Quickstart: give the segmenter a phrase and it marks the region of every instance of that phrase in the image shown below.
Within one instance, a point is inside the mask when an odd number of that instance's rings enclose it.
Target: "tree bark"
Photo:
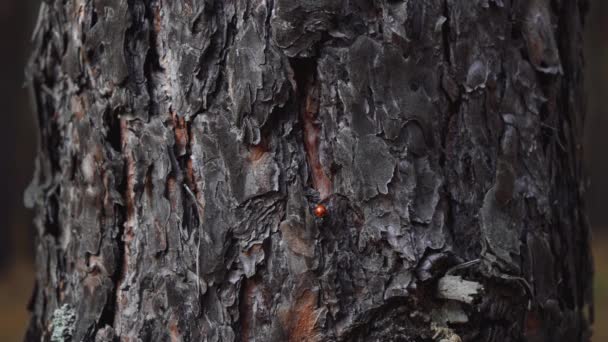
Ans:
[[[573,0],[401,0],[258,0],[44,0],[34,34],[34,49],[30,70],[41,134],[37,171],[25,201],[36,208],[37,284],[30,306],[32,314],[26,340],[91,341],[589,341],[592,318],[591,263],[588,228],[583,210],[584,177],[581,168],[581,138],[584,114],[581,33],[586,2]]]

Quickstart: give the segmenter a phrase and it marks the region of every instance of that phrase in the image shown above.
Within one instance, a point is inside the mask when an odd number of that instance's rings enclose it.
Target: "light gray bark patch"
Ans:
[[[199,259],[201,269],[206,273],[212,273],[219,269],[225,247],[222,242],[234,220],[233,216],[229,214],[235,205],[232,199],[229,174],[230,170],[224,163],[229,162],[223,160],[223,156],[219,146],[218,136],[216,134],[218,128],[214,119],[218,116],[198,116],[193,127],[193,132],[198,138],[201,154],[199,158],[201,159],[198,172],[205,175],[202,181],[201,188],[205,205],[202,226],[208,233],[209,240],[203,239],[198,248],[200,252]],[[236,149],[235,138],[229,139],[224,138],[224,147]],[[238,154],[231,158],[239,158]]]
[[[437,309],[433,309],[431,313],[432,321],[437,323],[441,326],[446,326],[449,324],[463,324],[469,321],[467,313],[464,310],[461,303],[457,301],[447,301]]]
[[[266,255],[261,246],[278,227],[284,212],[285,202],[279,186],[280,173],[277,162],[277,153],[272,149],[252,154],[245,146],[238,141],[237,134],[229,128],[228,118],[215,113],[198,116],[192,126],[196,150],[200,152],[193,161],[194,173],[203,177],[198,185],[203,204],[200,243],[197,247],[199,264],[204,280],[212,285],[221,282],[229,273],[231,278],[237,278],[241,275],[251,278],[256,275],[256,267],[266,259]],[[226,236],[231,236],[230,243],[225,243]]]
[[[446,247],[451,241],[449,237],[446,234],[448,218],[446,213],[447,211],[447,204],[445,200],[440,200],[436,207],[431,221],[428,225],[424,224],[414,223],[416,240],[416,252],[418,256],[423,255],[427,249],[438,250]]]
[[[514,196],[516,173],[515,168],[517,164],[518,137],[515,128],[508,124],[505,127],[501,143],[502,154],[498,159],[496,169],[496,189],[495,193],[497,202],[503,206],[507,206]]]
[[[397,1],[393,2],[389,2],[382,6],[382,13],[383,19],[381,24],[383,25],[382,31],[385,41],[394,41],[399,44],[403,44],[409,40],[407,26],[408,15],[412,15],[408,10],[408,6],[413,6],[407,1]]]
[[[245,184],[245,191],[243,196],[245,200],[257,196],[270,192],[279,190],[279,180],[280,170],[276,162],[272,153],[266,153],[258,160],[252,161],[246,165]]]
[[[110,342],[115,341],[116,335],[115,337],[115,332],[113,328],[107,325],[98,330],[95,336],[95,342]]]
[[[513,256],[519,255],[521,242],[520,237],[521,229],[507,208],[502,207],[496,199],[496,190],[494,186],[488,190],[483,201],[483,205],[480,210],[481,218],[481,226],[483,234],[483,238],[482,243],[486,244],[487,253],[493,254],[500,259],[498,261],[508,268],[520,269],[517,263],[513,260]]]
[[[191,117],[197,114],[201,109],[207,109],[211,97],[217,91],[220,66],[225,60],[225,51],[228,47],[232,32],[228,32],[227,27],[234,17],[234,4],[225,2],[214,2],[202,1],[190,3],[186,5],[178,2],[155,4],[152,9],[154,32],[153,37],[156,44],[156,50],[158,61],[150,61],[158,63],[163,75],[163,88],[157,97],[170,99],[171,108],[179,115]]]
[[[430,124],[429,119],[433,116],[434,110],[429,93],[434,93],[433,77],[428,69],[418,67],[412,59],[403,57],[401,51],[393,46],[380,43],[368,37],[362,36],[353,43],[346,56],[347,70],[351,81],[346,84],[340,84],[339,91],[345,106],[345,110],[350,117],[353,131],[359,135],[370,134],[384,134],[387,139],[393,140],[398,137],[404,124],[411,120],[416,120],[426,135]]]
[[[243,272],[247,278],[250,278],[256,274],[256,266],[261,263],[265,259],[265,255],[260,243],[253,246],[247,250],[242,251],[239,255],[239,260],[243,268]]]
[[[101,258],[93,257],[89,257],[87,270],[81,273],[83,278],[82,282],[83,287],[78,290],[77,301],[75,301],[77,319],[73,336],[75,340],[83,340],[91,334],[91,328],[100,321],[105,306],[109,304],[114,298],[111,296],[112,292],[113,283],[109,273],[105,268],[108,260],[103,260],[103,254]]]
[[[125,36],[128,25],[129,14],[127,2],[119,0],[99,0],[95,2],[95,11],[98,19],[97,23],[92,27],[87,35],[85,46],[89,51],[93,51],[99,64],[99,69],[103,75],[102,83],[109,83],[114,86],[120,84],[129,74],[125,52]]]
[[[406,297],[409,293],[408,288],[412,280],[412,273],[409,271],[403,270],[393,276],[386,288],[384,294],[384,300],[394,297]]]
[[[312,242],[312,237],[305,235],[306,231],[301,223],[298,223],[294,217],[280,223],[280,229],[283,239],[287,245],[288,248],[295,254],[310,258],[314,256],[314,245]]]
[[[126,89],[129,93],[127,100],[123,105],[130,109],[132,113],[126,112],[140,119],[147,121],[150,115],[150,98],[149,89],[153,86],[150,73],[151,66],[150,65],[152,56],[150,53],[150,25],[147,16],[147,9],[145,3],[137,1],[127,2],[130,16],[130,25],[125,36],[124,48],[128,71],[128,83]]]
[[[345,126],[340,128],[336,134],[336,141],[333,145],[333,159],[336,164],[340,166],[336,171],[334,177],[334,185],[337,192],[352,196],[354,191],[353,186],[355,179],[355,171],[352,166],[355,156],[355,151],[356,141],[352,131],[348,126]]]
[[[470,66],[467,73],[465,87],[468,92],[472,92],[478,89],[483,89],[486,85],[488,79],[488,75],[489,71],[486,67],[484,62],[479,60],[475,60]]]
[[[428,158],[422,157],[414,160],[414,166],[416,183],[415,192],[413,199],[412,211],[411,216],[412,221],[425,224],[429,224],[433,218],[437,204],[440,198],[439,192],[442,182],[441,176],[432,170]]]
[[[242,203],[254,197],[279,190],[279,178],[280,172],[273,152],[262,152],[261,156],[252,157],[245,146],[240,142],[237,134],[230,132],[228,122],[223,118],[218,118],[218,125],[208,132],[214,140],[214,144],[217,148],[226,169],[231,191],[237,203]]]
[[[234,212],[236,222],[236,226],[232,229],[233,235],[239,239],[239,246],[245,249],[249,249],[252,245],[261,243],[273,232],[277,230],[284,212],[284,202],[282,194],[276,193],[264,196],[255,198],[238,207]]]
[[[560,59],[554,32],[554,25],[549,11],[548,0],[532,0],[527,3],[523,24],[522,31],[526,43],[529,56],[531,62],[538,71],[549,74],[560,74],[563,72]]]
[[[370,207],[364,209],[365,223],[363,228],[358,237],[358,248],[362,250],[383,240],[402,258],[402,263],[407,266],[412,266],[415,262],[416,258],[414,238],[410,229],[406,225],[407,221],[400,219],[396,212],[395,207],[386,196],[379,196],[370,200]]]
[[[171,132],[162,125],[159,120],[155,118],[150,124],[147,133],[140,138],[141,143],[145,150],[145,156],[141,163],[145,170],[144,183],[143,185],[144,189],[141,199],[145,207],[150,208],[153,214],[141,217],[140,223],[142,227],[145,227],[145,241],[147,241],[147,247],[146,252],[147,256],[153,258],[167,249],[167,225],[169,225],[171,210],[171,205],[169,201],[164,195],[167,191],[166,182],[168,175],[172,172],[172,168],[168,150],[174,142]]]
[[[409,266],[407,267],[414,265],[417,258],[417,255],[415,245],[415,238],[413,232],[404,224],[408,221],[400,220],[393,214],[384,213],[385,214],[377,218],[369,220],[369,221],[365,223],[370,225],[370,227],[377,227],[378,231],[382,233],[389,245],[401,256],[403,264]],[[366,241],[362,237],[361,241]]]
[[[289,272],[296,274],[302,274],[319,266],[320,260],[315,257],[320,247],[316,241],[319,234],[318,227],[314,222],[310,212],[306,205],[306,199],[303,193],[300,181],[295,181],[288,189],[289,196],[286,208],[286,219],[280,223],[279,228],[281,239],[281,249],[287,256],[287,261]]]
[[[451,328],[432,322],[431,325],[431,329],[433,332],[432,338],[438,342],[462,342],[462,338]]]
[[[553,289],[553,286],[557,280],[555,276],[554,265],[549,262],[553,257],[553,253],[549,245],[550,238],[544,234],[540,236],[529,232],[526,237],[526,251],[528,255],[528,264],[526,265],[530,270],[532,274],[533,287],[535,292],[535,296],[540,303],[556,298],[556,294]]]
[[[365,135],[360,138],[356,145],[355,154],[353,165],[356,169],[357,179],[357,194],[363,200],[368,200],[379,194],[388,194],[388,185],[393,177],[395,171],[396,161],[390,153],[386,144],[382,139],[372,135]]]
[[[417,158],[426,156],[430,148],[429,143],[432,137],[430,137],[430,132],[425,132],[421,122],[417,119],[407,120],[401,131],[396,139],[397,146],[409,155]]]
[[[460,276],[446,275],[438,280],[437,287],[437,297],[439,298],[453,300],[469,304],[473,302],[477,296],[480,296],[483,290],[483,286],[479,282],[465,280]]]
[[[267,41],[262,27],[258,27],[253,20],[245,21],[239,20],[240,29],[235,39],[235,44],[228,55],[227,63],[230,67],[228,73],[228,80],[229,92],[232,102],[233,121],[239,129],[239,140],[245,143],[256,145],[260,143],[261,135],[261,129],[275,109],[283,107],[287,100],[292,87],[287,76],[288,63],[285,57],[280,55],[274,46]]]
[[[327,0],[294,2],[289,0],[276,0],[271,21],[270,20],[273,38],[276,43],[288,57],[310,57],[315,55],[314,45],[321,40],[323,33],[331,29],[333,25],[335,15],[342,9],[343,0]]]

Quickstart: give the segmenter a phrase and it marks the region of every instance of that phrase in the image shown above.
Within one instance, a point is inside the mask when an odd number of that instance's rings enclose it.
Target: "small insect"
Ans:
[[[328,211],[325,205],[321,204],[317,204],[314,209],[314,215],[319,218],[321,218],[325,217],[328,213]]]

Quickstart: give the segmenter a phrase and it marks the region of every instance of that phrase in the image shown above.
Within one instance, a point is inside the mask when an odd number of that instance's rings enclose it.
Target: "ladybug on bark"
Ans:
[[[316,217],[321,218],[322,218],[328,215],[328,210],[326,206],[322,204],[317,204],[315,207],[313,212]]]

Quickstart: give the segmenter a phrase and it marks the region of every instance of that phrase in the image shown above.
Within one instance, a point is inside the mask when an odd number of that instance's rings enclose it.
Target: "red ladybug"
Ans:
[[[321,204],[317,204],[315,208],[314,209],[314,215],[319,218],[321,218],[325,217],[328,213],[328,211],[325,205]]]

